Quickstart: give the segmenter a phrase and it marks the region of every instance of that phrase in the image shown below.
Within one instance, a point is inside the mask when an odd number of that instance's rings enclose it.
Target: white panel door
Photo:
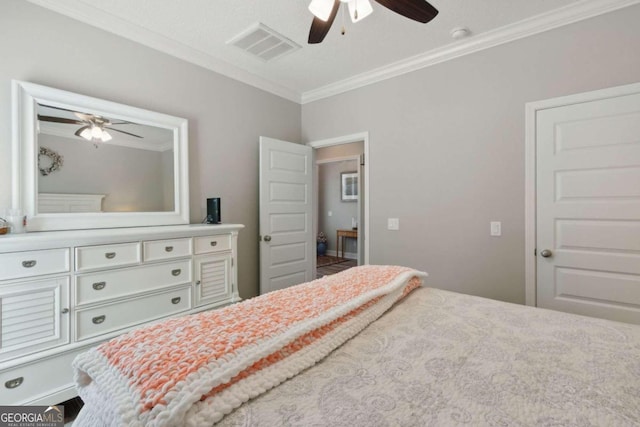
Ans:
[[[626,95],[541,110],[536,114],[537,232],[537,306],[640,324],[640,93]]]
[[[312,160],[313,152],[311,147],[264,137],[260,137],[260,286],[261,294],[312,280],[315,250],[312,222],[312,195],[313,179]]]

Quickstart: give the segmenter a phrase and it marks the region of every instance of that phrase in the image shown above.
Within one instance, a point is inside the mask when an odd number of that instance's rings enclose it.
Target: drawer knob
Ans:
[[[64,314],[68,314],[70,310],[67,308],[65,308],[61,310],[61,313]]]
[[[171,271],[171,274],[174,276],[179,276],[181,273],[181,269],[175,269]]]
[[[92,319],[92,322],[95,324],[101,324],[106,320],[106,316],[104,315],[100,315],[102,316],[97,316]]]
[[[166,252],[172,252],[173,250],[173,246],[166,246],[165,249]]]
[[[5,382],[5,387],[9,389],[14,389],[18,387],[23,383],[24,379],[23,377],[17,377],[19,378],[12,379],[8,381]]]
[[[24,261],[22,262],[22,266],[26,268],[30,268],[35,266],[37,262],[36,260],[27,260],[29,261]]]
[[[101,290],[105,288],[106,286],[106,282],[104,281],[100,282],[96,282],[95,284],[94,282],[92,286],[94,290]]]
[[[198,279],[195,283],[196,285],[200,285],[201,283],[200,279],[199,281]]]
[[[211,240],[210,245],[213,247],[217,246],[217,241],[212,241]]]
[[[181,297],[175,297],[171,299],[172,304],[179,304],[181,300]]]
[[[104,254],[107,259],[111,259],[115,258],[116,254],[116,252],[108,252]]]

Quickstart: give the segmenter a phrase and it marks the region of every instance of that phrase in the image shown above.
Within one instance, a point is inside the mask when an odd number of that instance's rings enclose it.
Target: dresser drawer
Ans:
[[[76,325],[76,340],[82,340],[96,336],[143,323],[191,309],[191,286],[156,294],[84,310],[78,310],[75,315]]]
[[[183,239],[160,240],[154,241],[149,241],[143,242],[143,258],[144,262],[163,260],[189,256],[192,254],[191,238],[185,238]]]
[[[201,254],[221,251],[230,250],[231,246],[230,239],[230,235],[215,235],[217,236],[197,237],[195,240],[195,254]]]
[[[83,348],[49,358],[7,369],[0,372],[0,400],[3,405],[14,405],[27,404],[43,397],[53,394],[66,388],[74,387],[72,364],[73,359],[88,348]]]
[[[76,276],[75,300],[76,305],[80,305],[97,302],[103,302],[108,299],[131,295],[186,283],[191,283],[192,279],[191,259],[147,265],[130,268],[103,271]]]
[[[106,245],[79,247],[76,248],[76,258],[75,265],[76,271],[84,271],[98,269],[139,264],[141,260],[141,247],[139,242],[133,242],[129,243],[115,244]]]
[[[61,248],[57,249],[4,253],[0,254],[0,280],[24,278],[42,275],[69,272],[69,248]]]

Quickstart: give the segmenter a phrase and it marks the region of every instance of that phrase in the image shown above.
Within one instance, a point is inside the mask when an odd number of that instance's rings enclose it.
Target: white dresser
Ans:
[[[229,304],[239,300],[237,281],[237,237],[242,225],[179,225],[91,230],[41,232],[0,237],[0,403],[12,405],[23,404],[55,404],[75,396],[71,365],[72,358],[87,349],[137,326],[171,316],[193,313]]]

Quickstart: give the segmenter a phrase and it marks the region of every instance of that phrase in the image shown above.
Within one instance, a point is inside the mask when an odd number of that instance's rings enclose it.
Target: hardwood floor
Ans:
[[[80,397],[75,397],[60,404],[64,406],[64,422],[65,427],[72,425],[75,419],[83,405],[83,402]]]
[[[317,267],[323,267],[329,265],[345,262],[347,260],[344,258],[339,257],[335,256],[325,255],[320,256],[321,255],[317,256]]]
[[[335,263],[327,265],[317,267],[316,274],[316,278],[322,277],[326,275],[336,274],[337,273],[348,269],[357,265],[357,260],[345,259],[346,260]],[[320,265],[320,263],[317,264]]]

